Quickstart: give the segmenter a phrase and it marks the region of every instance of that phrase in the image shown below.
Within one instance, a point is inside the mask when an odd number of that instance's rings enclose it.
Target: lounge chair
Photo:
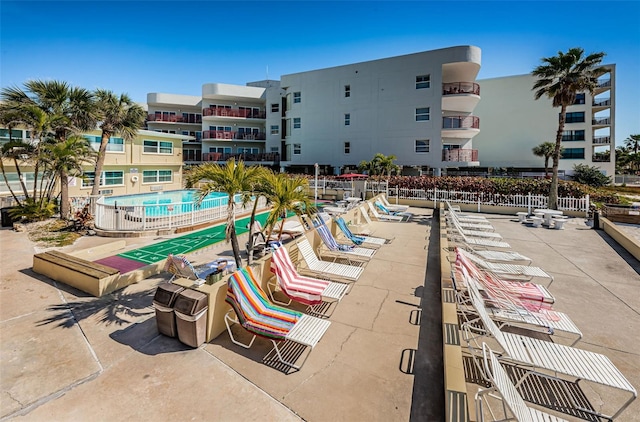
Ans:
[[[488,238],[500,240],[503,238],[499,233],[481,230],[472,230],[466,229],[460,226],[460,222],[455,219],[452,219],[447,222],[451,223],[454,229],[455,230],[464,235],[469,237],[484,238]]]
[[[302,258],[297,267],[298,272],[302,274],[337,281],[341,281],[349,283],[357,281],[364,269],[363,267],[337,263],[319,260],[306,236],[303,236],[296,241],[298,250]]]
[[[403,221],[407,221],[412,217],[412,213],[406,212],[396,211],[392,211],[390,210],[383,204],[378,200],[375,200],[374,202],[375,208],[373,209],[377,208],[382,214],[382,215],[395,216],[399,216],[403,217]]]
[[[324,258],[332,259],[334,262],[339,259],[346,260],[350,265],[354,264],[361,265],[367,262],[372,258],[376,251],[375,249],[366,248],[357,246],[338,243],[325,223],[323,219],[318,216],[311,218],[307,216],[300,216],[310,227],[313,227],[323,241],[317,249],[319,257]]]
[[[532,259],[517,252],[513,251],[500,251],[486,250],[476,249],[470,246],[471,245],[466,245],[469,250],[478,255],[483,257],[486,261],[491,262],[518,262],[530,264],[532,261]]]
[[[329,316],[325,311],[325,304],[335,303],[339,302],[348,291],[349,285],[344,283],[333,282],[316,278],[300,275],[296,270],[294,265],[291,260],[287,250],[284,246],[277,246],[271,257],[271,271],[274,275],[267,284],[270,299],[275,303],[286,306],[290,305],[292,300],[307,305],[307,309],[308,313],[320,316]],[[273,296],[278,286],[289,299],[287,303],[278,300]]]
[[[227,266],[227,260],[217,260],[211,263],[196,267],[194,267],[184,255],[177,255],[169,254],[166,261],[164,269],[173,275],[169,281],[172,282],[176,277],[185,278],[193,280],[204,280],[209,276],[221,271]]]
[[[409,209],[409,205],[403,205],[393,204],[389,203],[388,199],[387,199],[385,194],[381,194],[379,197],[380,200],[387,209],[391,211],[404,212],[405,212]]]
[[[265,293],[257,283],[250,268],[246,267],[235,272],[229,277],[226,301],[232,308],[225,316],[225,322],[228,332],[233,343],[245,348],[250,348],[257,335],[272,340],[274,350],[280,362],[299,370],[310,354],[307,354],[299,366],[285,359],[284,352],[285,346],[280,347],[278,343],[288,341],[296,343],[312,348],[318,343],[330,325],[330,321],[278,306],[270,303]],[[236,340],[231,329],[232,323],[237,323],[254,335],[248,344]],[[231,318],[231,313],[235,313],[235,318]]]
[[[548,288],[554,280],[553,276],[544,271],[542,268],[534,266],[490,262],[485,260],[481,257],[472,252],[469,252],[457,247],[456,252],[458,259],[464,259],[473,262],[476,266],[499,275],[503,275],[509,277],[525,278],[529,280],[535,277],[541,278],[545,278],[550,280]]]
[[[555,299],[549,290],[542,285],[528,282],[509,280],[500,277],[494,273],[486,270],[482,271],[472,262],[457,255],[456,263],[456,267],[460,269],[464,269],[482,285],[483,289],[487,290],[490,296],[495,297],[502,295],[508,295],[513,302],[517,302],[523,307],[529,310],[535,311],[539,311],[543,309],[551,309],[550,305],[554,303]]]
[[[366,200],[370,212],[377,221],[386,222],[403,222],[409,220],[403,216],[386,214],[382,214],[378,213],[376,209],[372,203]]]
[[[548,378],[564,379],[569,378],[579,386],[584,382],[590,382],[621,390],[632,395],[612,416],[597,414],[614,420],[637,396],[637,391],[607,356],[597,353],[521,335],[501,331],[485,310],[481,298],[476,295],[473,290],[469,290],[469,296],[472,304],[475,308],[484,328],[478,329],[475,324],[463,323],[462,328],[463,338],[472,354],[477,357],[477,351],[483,349],[480,343],[487,339],[491,339],[496,342],[501,354],[500,361],[508,362],[528,371],[523,379],[532,374],[539,374]]]
[[[582,333],[568,315],[554,310],[546,310],[534,311],[521,306],[517,303],[512,301],[508,295],[502,295],[498,297],[492,296],[484,297],[481,293],[478,281],[468,274],[467,270],[463,269],[454,275],[454,285],[458,288],[460,284],[459,275],[468,290],[472,290],[476,296],[484,299],[482,303],[486,311],[501,329],[506,326],[517,327],[554,336],[567,338],[569,345],[574,346],[582,337]],[[472,322],[477,319],[477,313],[474,308],[469,302],[468,296],[460,292],[457,297],[459,311],[466,321]],[[491,294],[501,293],[495,291]]]
[[[384,238],[357,235],[352,233],[347,224],[342,217],[336,217],[334,220],[341,231],[345,237],[349,240],[355,245],[359,245],[367,248],[371,248],[376,249],[389,242]]]
[[[500,249],[511,248],[510,244],[501,240],[492,239],[488,238],[479,238],[465,235],[465,233],[452,229],[454,230],[448,230],[448,233],[453,240],[457,242],[462,242],[476,249],[481,248],[498,248]]]
[[[483,350],[484,371],[492,387],[481,389],[477,392],[475,397],[476,403],[476,414],[478,422],[484,422],[487,415],[491,415],[493,421],[504,421],[511,420],[524,422],[529,421],[561,422],[566,420],[528,406],[505,370],[500,363],[494,352],[484,343]],[[496,418],[496,412],[491,408],[490,399],[501,400],[501,404],[502,413],[500,418]]]
[[[471,222],[489,222],[485,217],[479,215],[475,215],[466,213],[462,213],[459,206],[452,206],[448,200],[445,200],[445,203],[449,212],[456,215],[460,221]]]
[[[455,213],[448,212],[446,215],[447,220],[455,220],[457,224],[461,227],[465,229],[479,230],[488,231],[495,231],[494,227],[488,221],[474,220],[471,221],[467,220],[461,220]]]

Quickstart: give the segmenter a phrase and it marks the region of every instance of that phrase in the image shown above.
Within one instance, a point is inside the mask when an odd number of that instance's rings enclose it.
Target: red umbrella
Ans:
[[[348,173],[347,174],[343,174],[336,177],[337,178],[348,179],[367,178],[368,178],[368,175],[364,174]]]

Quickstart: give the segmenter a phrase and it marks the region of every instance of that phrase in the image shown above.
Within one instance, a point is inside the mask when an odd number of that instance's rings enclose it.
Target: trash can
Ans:
[[[192,289],[186,289],[177,296],[174,308],[176,316],[177,332],[179,340],[186,345],[193,347],[198,347],[206,341],[206,328],[207,320],[206,315],[208,308],[208,298],[206,294]]]
[[[179,294],[184,291],[184,287],[170,283],[164,283],[159,285],[154,296],[153,305],[156,310],[156,319],[158,331],[162,334],[171,337],[177,337],[176,320],[174,309],[174,304]]]
[[[2,227],[12,227],[14,222],[12,218],[9,213],[11,209],[17,208],[15,207],[3,207],[5,208],[0,208],[1,224]]]

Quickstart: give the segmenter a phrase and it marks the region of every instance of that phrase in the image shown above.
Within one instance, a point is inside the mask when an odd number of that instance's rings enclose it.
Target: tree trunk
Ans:
[[[253,258],[253,252],[254,254],[253,248],[254,244],[253,227],[255,222],[255,218],[257,209],[258,200],[259,196],[256,196],[254,203],[250,220],[249,228],[248,251],[248,260],[246,264],[251,265]]]
[[[548,208],[550,209],[557,210],[558,206],[558,173],[560,149],[561,149],[562,135],[566,119],[566,105],[562,104],[560,113],[559,122],[556,138],[556,142],[553,157],[552,178],[550,187]]]
[[[15,193],[11,187],[7,177],[4,165],[2,160],[0,157],[0,168],[6,185],[15,201],[20,206],[22,205]]]
[[[103,128],[100,145],[96,161],[94,177],[94,182],[91,193],[92,196],[95,196],[99,194],[101,175],[103,168],[106,155],[106,151],[111,132],[107,131],[106,132]]]
[[[544,166],[545,168],[545,178],[548,177],[548,168],[549,156],[545,156]]]
[[[66,171],[59,171],[60,187],[60,215],[61,219],[68,219],[70,215],[69,196],[68,178]]]

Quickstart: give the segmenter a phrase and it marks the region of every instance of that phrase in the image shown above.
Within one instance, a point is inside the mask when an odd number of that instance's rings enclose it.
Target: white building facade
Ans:
[[[479,158],[482,168],[512,168],[519,169],[523,172],[539,173],[544,166],[544,159],[533,154],[531,149],[544,142],[551,142],[555,143],[560,109],[552,107],[552,101],[545,97],[535,100],[533,88],[536,78],[528,74],[488,79],[479,81],[482,91],[482,99],[475,111],[483,123],[482,131],[475,140],[479,146]],[[576,163],[599,167],[605,175],[613,176],[615,172],[615,65],[607,65],[609,72],[599,79],[599,85],[593,95],[586,93],[578,94],[575,104],[568,107],[562,141],[563,153],[559,163],[559,170],[570,176]]]

